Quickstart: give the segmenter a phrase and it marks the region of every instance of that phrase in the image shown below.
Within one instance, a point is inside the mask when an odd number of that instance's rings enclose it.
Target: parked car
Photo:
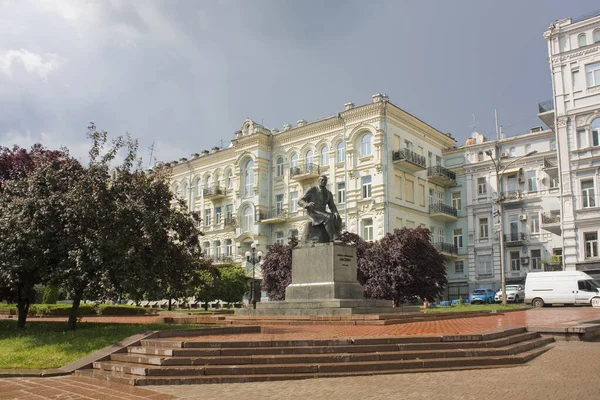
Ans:
[[[525,293],[524,286],[520,285],[506,285],[506,302],[513,302],[517,303],[525,300]],[[495,302],[502,302],[502,292],[500,289],[495,296]]]
[[[495,296],[495,292],[490,289],[475,289],[470,293],[469,298],[469,302],[472,304],[483,303],[481,304],[487,303],[491,304],[494,303]]]

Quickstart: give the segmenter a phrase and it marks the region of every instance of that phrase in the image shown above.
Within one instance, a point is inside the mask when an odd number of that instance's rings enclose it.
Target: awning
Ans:
[[[505,169],[507,170],[501,171],[502,175],[516,174],[517,173],[523,168],[520,167],[514,167],[510,168]]]

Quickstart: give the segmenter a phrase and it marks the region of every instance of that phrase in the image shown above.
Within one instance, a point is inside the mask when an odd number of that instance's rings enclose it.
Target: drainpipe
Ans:
[[[349,187],[347,165],[347,147],[346,126],[346,122],[344,118],[341,113],[337,113],[337,118],[342,121],[343,129],[344,153],[344,169],[345,191],[344,213],[345,223],[345,230],[349,232],[348,221],[348,199]],[[335,152],[336,156],[337,156],[337,151]]]
[[[190,161],[186,161],[186,165],[189,170],[188,185],[188,194],[187,192],[188,200],[188,213],[193,212],[194,210],[194,204],[192,204],[192,197],[193,199],[192,192],[193,191],[192,184],[192,177],[193,171],[190,165]]]
[[[388,190],[389,182],[388,183],[389,175],[388,164],[389,160],[388,145],[387,120],[387,112],[388,98],[386,95],[384,98],[384,144],[383,160],[382,161],[384,165],[384,235],[388,232],[390,224],[389,223],[390,210],[389,209],[389,188]]]
[[[562,267],[564,271],[566,268],[565,257],[566,259],[564,240],[564,195],[562,179],[562,166],[560,152],[560,136],[558,133],[558,114],[556,98],[556,86],[554,81],[553,64],[552,58],[553,52],[552,33],[556,26],[554,23],[550,25],[549,46],[549,61],[553,96],[554,112],[554,130],[556,142],[556,150],[558,166],[559,182],[560,215],[561,239]]]

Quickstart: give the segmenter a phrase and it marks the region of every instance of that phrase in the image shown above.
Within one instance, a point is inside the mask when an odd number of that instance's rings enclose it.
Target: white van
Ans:
[[[541,307],[545,305],[560,304],[570,304],[591,305],[595,307],[600,307],[600,284],[585,273],[580,271],[557,271],[555,272],[532,272],[528,273],[525,283],[525,304],[531,304],[535,307]]]

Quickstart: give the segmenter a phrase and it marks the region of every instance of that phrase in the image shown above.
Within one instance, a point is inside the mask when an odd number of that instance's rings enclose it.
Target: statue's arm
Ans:
[[[298,203],[300,207],[306,208],[307,204],[311,203],[311,200],[313,188],[309,188],[299,200]]]

